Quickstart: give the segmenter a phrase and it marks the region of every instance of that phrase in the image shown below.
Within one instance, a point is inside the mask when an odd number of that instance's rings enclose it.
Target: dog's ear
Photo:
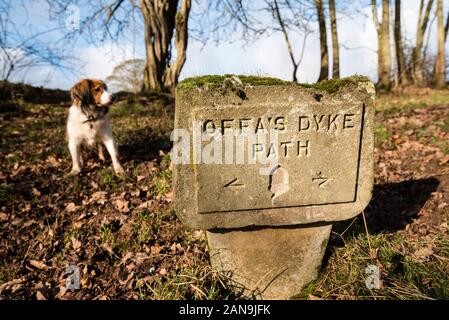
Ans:
[[[87,79],[84,79],[79,82],[71,88],[71,96],[73,103],[74,104],[78,106],[86,106],[90,104],[91,104],[92,100],[91,87],[91,81]]]

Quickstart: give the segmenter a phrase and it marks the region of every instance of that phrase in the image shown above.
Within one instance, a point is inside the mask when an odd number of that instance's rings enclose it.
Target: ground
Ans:
[[[65,139],[66,105],[21,102],[0,112],[0,299],[232,299],[236,298],[211,268],[203,231],[186,229],[175,216],[172,203],[169,136],[173,126],[174,102],[167,96],[148,95],[124,98],[111,108],[111,119],[126,172],[126,178],[116,178],[109,162],[102,164],[92,153],[80,177],[68,177],[70,161]],[[376,103],[375,187],[372,201],[363,214],[352,220],[335,224],[319,278],[298,294],[297,299],[428,299],[449,298],[449,234],[447,221],[449,214],[449,93],[445,91],[413,90],[399,95],[380,95]],[[66,289],[67,267],[72,264],[80,268],[81,290]],[[370,265],[378,267],[380,274],[379,288],[368,289],[365,283],[370,276],[366,269]]]

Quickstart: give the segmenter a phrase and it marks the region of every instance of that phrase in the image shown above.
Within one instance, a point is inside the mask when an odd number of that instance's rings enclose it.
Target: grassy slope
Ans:
[[[119,143],[127,175],[126,179],[117,179],[109,165],[100,165],[94,156],[88,161],[84,172],[79,178],[67,178],[63,176],[71,169],[64,136],[66,109],[60,106],[21,104],[26,114],[0,113],[0,298],[48,298],[81,299],[123,298],[136,299],[212,299],[233,297],[210,267],[204,233],[186,229],[174,215],[170,188],[171,180],[168,152],[170,147],[169,135],[173,124],[173,103],[165,97],[148,96],[119,103],[112,108],[111,115],[115,135]],[[371,204],[365,212],[369,233],[368,237],[361,217],[335,225],[320,278],[303,291],[298,297],[317,299],[449,298],[449,237],[447,225],[449,194],[449,165],[445,160],[449,150],[449,99],[445,92],[432,92],[425,95],[381,96],[377,102],[376,155],[376,186]],[[71,262],[80,267],[83,290],[66,292],[64,270]],[[369,263],[381,267],[382,289],[370,290],[365,287],[365,268]]]
[[[305,289],[299,297],[305,298],[340,299],[449,299],[449,236],[447,224],[449,213],[449,95],[443,91],[433,91],[429,93],[418,92],[396,96],[384,95],[378,97],[376,117],[376,178],[373,199],[365,212],[367,223],[367,230],[362,215],[350,221],[338,223],[334,227],[327,255],[320,278]],[[368,275],[365,270],[369,264],[378,266],[381,272],[381,288],[377,290],[369,290],[365,285]]]

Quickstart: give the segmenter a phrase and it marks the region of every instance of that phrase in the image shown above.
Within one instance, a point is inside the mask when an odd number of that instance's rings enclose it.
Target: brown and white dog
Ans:
[[[108,117],[108,109],[113,99],[112,94],[107,91],[107,86],[103,81],[90,79],[83,79],[71,88],[72,107],[70,107],[67,125],[68,141],[68,145],[72,159],[72,164],[71,174],[78,174],[81,170],[83,163],[80,147],[84,144],[91,147],[97,148],[99,159],[104,160],[103,148],[100,144],[104,144],[111,157],[113,166],[116,174],[122,174],[124,171],[118,159],[118,154]]]

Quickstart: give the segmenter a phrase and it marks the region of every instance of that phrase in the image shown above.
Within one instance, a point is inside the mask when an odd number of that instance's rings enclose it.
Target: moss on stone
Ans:
[[[338,79],[332,79],[324,81],[319,82],[314,84],[301,83],[299,85],[304,87],[326,92],[331,94],[339,91],[343,87],[350,85],[356,85],[361,82],[369,82],[371,81],[368,77],[359,75],[355,75],[350,77]]]
[[[207,88],[213,88],[225,85],[225,80],[235,76],[241,80],[244,86],[277,86],[281,85],[294,86],[299,86],[325,92],[332,94],[338,92],[343,87],[350,85],[356,85],[361,82],[369,82],[369,77],[357,75],[350,77],[339,79],[332,79],[313,84],[305,83],[299,83],[281,80],[276,78],[240,75],[224,74],[226,75],[210,75],[188,78],[182,81],[178,84],[177,89],[183,90],[184,89]]]
[[[225,74],[226,75],[210,75],[188,78],[182,81],[178,84],[177,89],[209,88],[217,87],[223,85],[226,79],[230,78],[234,76],[238,77],[242,82],[246,86],[256,86],[279,85],[294,85],[293,82],[286,81],[274,78],[265,77]]]

